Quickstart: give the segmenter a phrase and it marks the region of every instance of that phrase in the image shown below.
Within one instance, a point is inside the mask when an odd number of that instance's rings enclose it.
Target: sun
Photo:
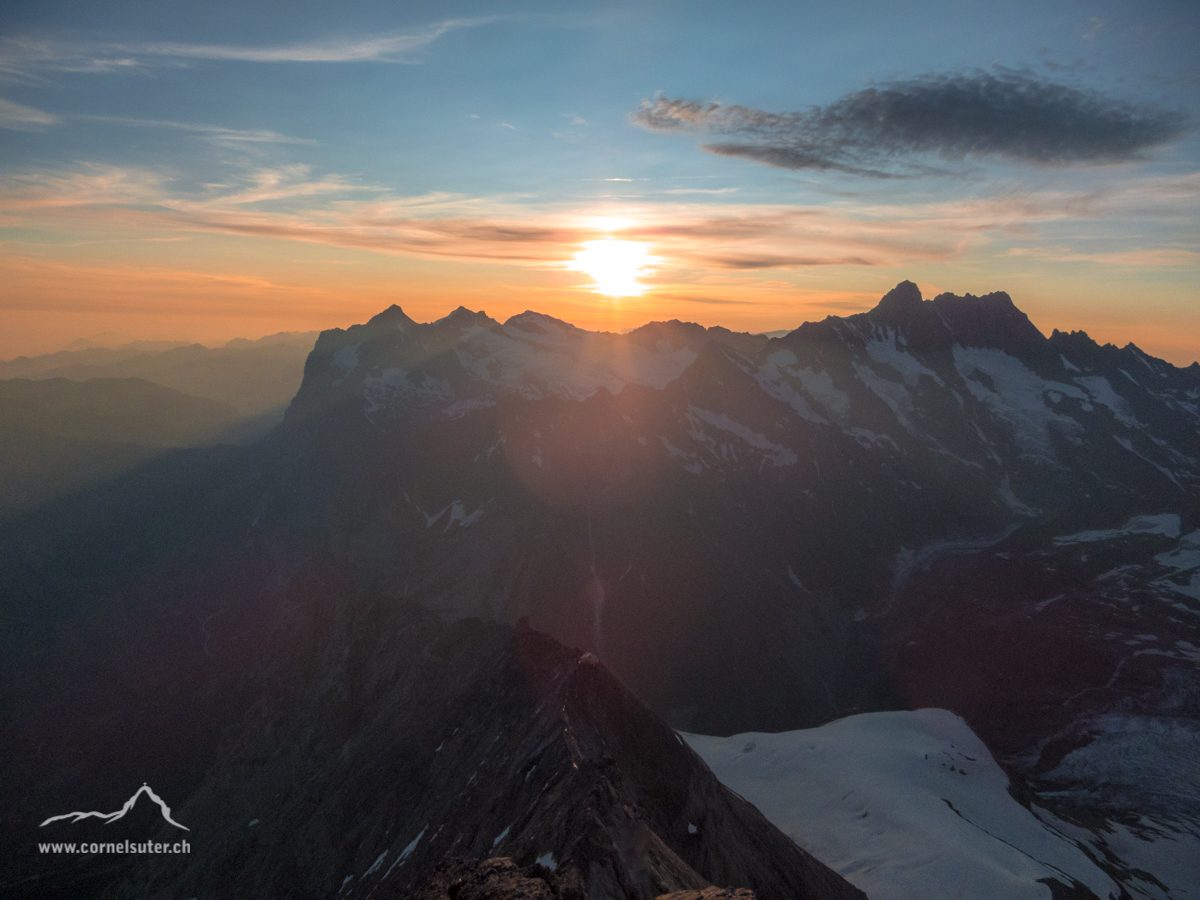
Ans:
[[[639,296],[649,289],[637,280],[651,273],[659,260],[649,254],[649,244],[633,241],[606,238],[586,242],[567,268],[588,274],[596,283],[592,290],[597,293],[612,297]]]

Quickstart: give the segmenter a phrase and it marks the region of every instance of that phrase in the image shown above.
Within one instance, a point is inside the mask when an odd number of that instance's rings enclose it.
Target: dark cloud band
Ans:
[[[928,171],[916,158],[931,155],[954,162],[969,157],[1001,157],[1017,161],[1063,165],[1128,161],[1183,134],[1188,123],[1180,112],[1149,107],[1143,108],[1093,92],[1047,82],[1017,72],[996,73],[928,76],[855,92],[828,106],[797,112],[773,113],[736,105],[665,99],[647,102],[633,116],[634,121],[652,130],[692,133],[712,138],[703,148],[712,153],[745,158],[786,169],[834,170],[863,175],[890,176]]]

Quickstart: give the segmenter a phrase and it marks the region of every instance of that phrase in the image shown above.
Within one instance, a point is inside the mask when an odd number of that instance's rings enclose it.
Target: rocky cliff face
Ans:
[[[1200,491],[1200,367],[1178,369],[1130,347],[1100,347],[1082,334],[1042,336],[1005,293],[924,300],[906,281],[865,314],[810,323],[777,340],[660,322],[626,335],[593,334],[531,312],[501,323],[463,309],[434,324],[417,324],[394,307],[364,326],[322,335],[291,413],[296,483],[306,484],[304,496],[276,504],[276,515],[328,531],[357,575],[450,616],[519,617],[595,653],[674,724],[708,732],[792,728],[856,711],[905,705],[911,681],[880,648],[914,638],[889,615],[903,595],[908,608],[939,609],[942,599],[916,597],[917,576],[942,559],[1007,552],[1007,540],[1030,553],[1053,552],[1057,535],[1121,526],[1134,515],[1178,515],[1183,536],[1195,528]],[[1193,604],[1187,575],[1167,586],[1165,568],[1146,572],[1168,604]],[[1171,641],[1195,642],[1190,620],[1163,622]],[[1080,687],[1068,677],[1052,695],[1057,704]]]
[[[724,788],[689,747],[617,682],[591,654],[568,648],[522,625],[514,633],[471,620],[444,629],[422,616],[357,610],[350,632],[319,638],[313,675],[251,717],[244,732],[231,741],[192,798],[177,814],[192,828],[193,853],[139,866],[116,896],[176,895],[398,897],[437,895],[438,885],[467,877],[451,863],[506,856],[475,880],[523,883],[548,897],[641,898],[716,885],[750,888],[767,897],[853,898],[863,895],[791,842],[742,799]],[[295,676],[295,658],[277,662],[276,677]],[[515,868],[540,866],[531,880]]]

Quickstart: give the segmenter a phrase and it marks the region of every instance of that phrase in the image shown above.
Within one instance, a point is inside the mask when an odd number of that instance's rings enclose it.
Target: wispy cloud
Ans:
[[[374,62],[410,64],[418,61],[418,53],[448,32],[494,21],[495,17],[467,19],[449,19],[414,30],[377,36],[350,37],[276,46],[248,46],[221,44],[197,44],[181,42],[77,43],[42,40],[17,36],[0,40],[0,72],[16,77],[27,76],[40,70],[78,72],[110,73],[158,65],[179,65],[194,61],[215,61],[261,63],[333,63]]]
[[[660,192],[664,194],[675,195],[695,194],[702,195],[719,195],[737,192],[740,189],[736,187],[729,187],[717,189],[687,188],[664,189]]]
[[[798,210],[779,207],[726,209],[664,204],[630,210],[620,229],[596,224],[595,214],[582,211],[545,212],[487,199],[437,195],[409,198],[352,199],[348,192],[378,190],[331,176],[313,178],[304,166],[253,172],[249,184],[214,186],[198,195],[173,195],[166,181],[145,173],[91,167],[85,172],[22,177],[0,193],[0,222],[12,225],[52,219],[73,227],[118,229],[126,233],[217,233],[290,240],[428,258],[503,262],[554,268],[570,261],[585,241],[608,237],[649,242],[676,266],[732,270],[848,264],[879,265],[952,256],[974,237],[937,231],[920,233],[896,223],[866,221],[829,209]],[[309,202],[329,198],[315,207]]]
[[[1056,262],[1085,262],[1141,268],[1182,267],[1200,267],[1200,252],[1180,249],[1158,249],[1118,251],[1102,253],[1081,253],[1051,248],[1013,248],[1004,255],[1025,257]]]
[[[35,130],[54,124],[59,120],[54,115],[0,98],[0,128],[15,130]]]
[[[597,215],[594,205],[550,209],[527,205],[518,197],[479,197],[442,193],[396,198],[380,188],[333,175],[317,176],[306,166],[259,169],[222,184],[182,193],[167,178],[148,172],[92,166],[73,173],[28,173],[11,179],[0,191],[0,223],[13,226],[69,228],[74,231],[161,237],[208,233],[277,239],[431,259],[496,262],[555,269],[569,263],[585,241],[609,238],[647,242],[668,272],[730,272],[839,266],[897,266],[959,259],[977,252],[1004,253],[1012,234],[1036,239],[1040,229],[1063,221],[1094,222],[1097,244],[1079,235],[1061,252],[1081,261],[1125,263],[1106,251],[1101,224],[1115,216],[1172,222],[1193,216],[1200,201],[1200,176],[1140,178],[1106,192],[1012,192],[991,197],[913,204],[797,207],[684,203],[640,203]],[[1180,252],[1177,233],[1174,240],[1156,245],[1146,240],[1127,264],[1174,266],[1193,264],[1195,254]]]
[[[1136,105],[1097,93],[1045,81],[1025,73],[1005,70],[995,73],[928,75],[913,80],[892,82],[851,94],[830,105],[797,112],[773,113],[737,105],[663,98],[644,104],[631,118],[650,130],[696,134],[714,139],[702,146],[712,154],[740,157],[786,169],[830,170],[877,177],[933,173],[928,157],[957,162],[969,157],[1057,165],[1112,163],[1140,158],[1146,151],[1182,136],[1188,124],[1182,112]]]
[[[217,143],[231,144],[246,143],[273,143],[312,144],[317,142],[311,139],[294,138],[271,131],[258,129],[244,130],[204,124],[124,117],[93,115],[79,115],[70,118],[87,121],[135,127],[160,128],[187,132]]]
[[[57,209],[75,209],[87,207],[112,208],[124,205],[152,204],[168,193],[163,178],[155,173],[142,170],[98,165],[84,165],[78,171],[58,172],[39,172],[8,175],[0,189],[0,225],[22,225],[25,216],[36,217]]]

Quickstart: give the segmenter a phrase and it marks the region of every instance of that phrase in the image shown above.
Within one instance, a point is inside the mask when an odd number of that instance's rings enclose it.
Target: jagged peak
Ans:
[[[432,323],[435,326],[451,326],[459,328],[464,328],[473,325],[479,325],[483,327],[490,327],[498,324],[483,311],[473,311],[461,305],[450,313]]]
[[[636,343],[652,349],[660,340],[665,340],[675,349],[686,347],[697,350],[710,340],[708,330],[696,323],[673,319],[664,321],[660,320],[649,322],[628,332],[626,338]]]
[[[569,332],[581,330],[572,324],[549,315],[531,310],[526,310],[521,313],[511,317],[503,323],[505,327],[514,327],[522,331],[546,333],[549,328],[557,328]]]
[[[914,282],[906,280],[899,283],[891,290],[883,296],[875,308],[876,311],[885,312],[908,310],[918,307],[923,301],[923,297],[919,288]]]
[[[974,304],[986,307],[1009,308],[1016,309],[1015,305],[1007,291],[997,291],[980,296],[974,295],[968,292],[961,296],[950,292],[944,292],[936,296],[932,302],[939,304],[956,303]]]
[[[401,331],[406,330],[409,326],[418,324],[405,313],[399,305],[393,304],[386,309],[370,319],[366,324],[373,328],[392,326]]]

